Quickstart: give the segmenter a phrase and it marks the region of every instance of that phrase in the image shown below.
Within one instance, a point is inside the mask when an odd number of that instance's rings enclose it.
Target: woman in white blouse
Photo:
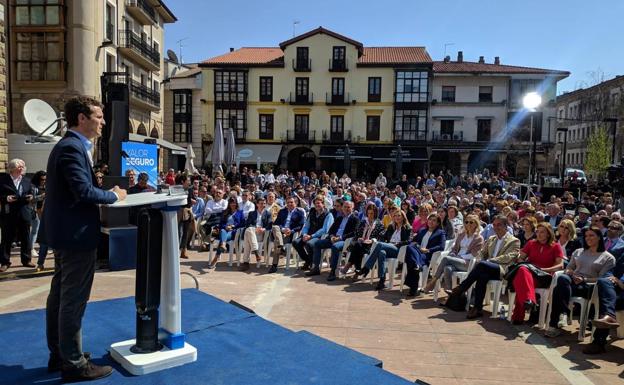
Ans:
[[[432,278],[424,288],[425,293],[433,290],[437,281],[444,275],[442,282],[446,289],[451,289],[451,283],[452,273],[456,271],[467,271],[469,263],[478,253],[483,246],[484,240],[480,234],[481,229],[479,220],[477,216],[472,214],[466,216],[464,222],[464,231],[456,239],[453,247],[450,253],[441,259],[439,264]]]

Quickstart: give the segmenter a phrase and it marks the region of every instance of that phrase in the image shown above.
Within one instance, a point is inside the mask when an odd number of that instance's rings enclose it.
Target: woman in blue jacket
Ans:
[[[230,198],[228,201],[228,206],[221,216],[219,226],[219,245],[216,251],[216,255],[210,263],[209,268],[214,267],[222,253],[226,251],[226,246],[227,242],[233,239],[237,230],[242,227],[244,227],[245,221],[243,211],[239,209],[237,198]]]
[[[417,295],[419,279],[419,272],[423,266],[428,266],[431,260],[433,253],[444,250],[446,242],[446,234],[442,227],[442,221],[440,215],[433,211],[427,218],[427,227],[422,229],[417,233],[413,243],[406,249],[405,262],[407,265],[407,274],[405,280],[405,284],[410,287],[409,296]]]

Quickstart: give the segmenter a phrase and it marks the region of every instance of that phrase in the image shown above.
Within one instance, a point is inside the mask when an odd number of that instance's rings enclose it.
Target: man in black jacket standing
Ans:
[[[10,257],[12,243],[16,238],[20,243],[20,249],[21,263],[26,267],[36,267],[31,261],[30,230],[30,226],[34,213],[30,203],[33,198],[33,189],[30,180],[24,176],[26,170],[26,166],[24,161],[20,159],[12,159],[8,164],[8,169],[9,173],[0,175],[0,206],[1,210],[0,217],[2,233],[1,249],[0,254],[0,272],[6,271],[11,264]]]

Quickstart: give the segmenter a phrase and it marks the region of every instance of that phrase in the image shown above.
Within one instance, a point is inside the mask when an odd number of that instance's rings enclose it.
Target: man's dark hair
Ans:
[[[80,113],[84,114],[86,117],[90,117],[92,113],[91,107],[98,107],[103,108],[102,103],[92,98],[84,96],[78,96],[67,101],[64,107],[65,118],[67,122],[67,126],[71,128],[78,125],[78,117]]]
[[[148,173],[142,172],[138,175],[138,181],[142,181],[147,182],[149,179]]]

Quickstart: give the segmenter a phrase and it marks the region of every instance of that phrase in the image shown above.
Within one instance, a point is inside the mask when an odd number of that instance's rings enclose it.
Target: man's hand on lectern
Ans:
[[[116,185],[110,190],[115,193],[116,193],[117,196],[119,201],[125,200],[127,195],[127,191],[125,189],[121,189],[118,185]]]

